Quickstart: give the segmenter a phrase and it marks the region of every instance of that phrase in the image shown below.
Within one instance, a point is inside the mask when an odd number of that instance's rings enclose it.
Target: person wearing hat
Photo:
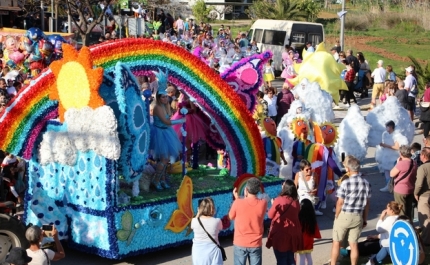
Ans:
[[[9,263],[11,265],[27,265],[31,260],[32,262],[32,258],[28,256],[26,250],[20,247],[14,247],[9,253],[5,261]]]
[[[408,109],[410,116],[412,122],[414,118],[415,103],[416,101],[416,95],[417,97],[419,91],[417,81],[413,74],[414,73],[414,69],[412,66],[408,66],[410,67],[405,68],[406,73],[406,77],[404,83],[404,89],[409,92],[408,93],[408,103],[409,107]]]
[[[332,47],[330,51],[334,58],[336,62],[339,62],[339,54],[337,50],[337,47]]]
[[[371,77],[374,79],[374,83],[372,93],[372,99],[371,104],[372,108],[375,107],[376,103],[376,98],[378,98],[383,94],[385,87],[386,71],[384,67],[383,66],[383,62],[384,61],[380,60],[377,63],[378,67],[372,72]]]
[[[226,38],[224,37],[226,36],[223,28],[220,28],[218,31],[217,36],[218,34],[218,38],[222,39]]]

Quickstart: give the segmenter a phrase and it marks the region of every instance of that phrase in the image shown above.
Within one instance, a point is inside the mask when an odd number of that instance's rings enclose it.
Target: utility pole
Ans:
[[[41,30],[44,31],[44,5],[43,0],[41,0]]]
[[[345,20],[345,16],[347,11],[345,11],[345,4],[346,0],[342,0],[342,9],[340,13],[341,13],[340,17],[341,21],[340,38],[340,42],[341,50],[343,51],[345,47],[344,40],[344,36]]]

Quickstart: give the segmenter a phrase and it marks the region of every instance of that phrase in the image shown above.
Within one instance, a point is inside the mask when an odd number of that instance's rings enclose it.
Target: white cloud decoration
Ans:
[[[100,155],[109,159],[116,160],[120,158],[121,148],[117,130],[117,121],[113,111],[109,106],[103,106],[93,110],[89,107],[85,107],[81,109],[70,109],[65,112],[65,124],[68,130],[61,132],[49,131],[43,135],[43,139],[40,146],[40,162],[44,165],[52,162],[56,162],[72,166],[76,164],[77,156],[77,151],[86,152],[91,150]]]

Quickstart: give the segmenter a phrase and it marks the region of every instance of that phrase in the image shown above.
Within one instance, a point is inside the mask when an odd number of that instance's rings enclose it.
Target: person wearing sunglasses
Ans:
[[[300,161],[300,171],[296,174],[294,183],[295,182],[300,200],[308,199],[316,205],[318,202],[317,195],[317,191],[318,183],[316,183],[316,179],[318,179],[315,172],[312,169],[311,163],[308,160],[304,159]],[[320,216],[324,214],[318,210],[315,210],[315,214]]]

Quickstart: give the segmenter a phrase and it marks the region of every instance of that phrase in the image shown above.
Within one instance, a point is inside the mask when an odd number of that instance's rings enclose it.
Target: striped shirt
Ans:
[[[344,203],[341,210],[342,211],[350,213],[356,213],[361,214],[365,208],[368,199],[371,198],[371,187],[367,180],[365,180],[360,174],[351,176],[342,182],[337,192],[337,197],[344,199]]]

